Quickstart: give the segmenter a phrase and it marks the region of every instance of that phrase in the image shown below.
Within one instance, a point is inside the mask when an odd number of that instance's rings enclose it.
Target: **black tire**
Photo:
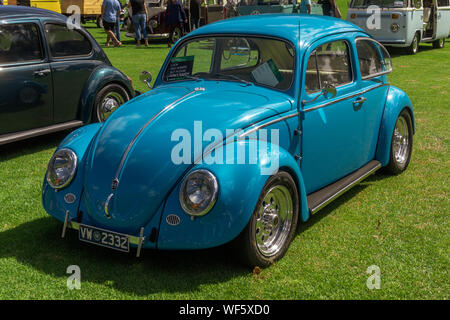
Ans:
[[[299,199],[296,185],[290,174],[284,171],[280,171],[268,179],[261,193],[252,216],[248,224],[238,237],[234,243],[244,263],[251,267],[257,266],[262,267],[267,267],[284,256],[295,234],[298,221],[299,205]],[[277,248],[274,252],[264,253],[257,241],[260,236],[263,240],[267,234],[269,241],[273,234],[278,234],[283,237],[274,237],[274,245],[272,246]],[[283,205],[287,208],[286,212],[292,211],[285,216],[290,217],[290,223],[288,223],[289,218],[283,219],[277,214],[273,214],[274,210],[279,214],[283,206],[277,195],[285,197],[287,201],[290,197],[293,206]],[[263,218],[267,215],[271,217],[272,221]],[[261,225],[261,221],[266,222],[268,225]],[[275,228],[267,227],[270,223]],[[279,217],[273,220],[273,216]],[[280,226],[282,231],[279,234]],[[272,200],[274,196],[277,200]],[[266,202],[270,198],[270,202]],[[275,227],[280,224],[278,228]]]
[[[117,109],[121,105],[129,100],[129,94],[125,88],[118,84],[109,84],[102,88],[97,94],[94,102],[93,115],[93,122],[102,122],[106,120],[109,115]]]
[[[103,21],[100,16],[98,18],[97,16],[96,23],[98,28],[103,28]]]
[[[445,39],[443,38],[439,39],[438,39],[434,41],[433,40],[432,46],[433,44],[433,48],[438,49],[440,49],[444,47],[445,43]]]
[[[408,167],[411,157],[413,142],[413,134],[412,121],[410,113],[404,108],[397,118],[391,140],[390,157],[389,163],[386,167],[386,172],[395,175],[400,173],[404,171]],[[405,135],[402,131],[407,130],[407,137]],[[407,141],[403,140],[407,138]]]
[[[410,46],[406,48],[407,53],[412,55],[416,54],[419,50],[419,46],[420,38],[418,33],[415,33],[413,40]]]

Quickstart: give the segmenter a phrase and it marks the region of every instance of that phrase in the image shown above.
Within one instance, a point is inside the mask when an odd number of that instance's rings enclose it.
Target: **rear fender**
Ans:
[[[402,110],[406,108],[409,112],[411,116],[413,128],[413,133],[415,132],[414,115],[412,104],[408,96],[400,89],[394,86],[390,86],[387,97],[382,119],[376,153],[376,159],[384,166],[388,165],[390,157],[391,140],[395,125],[397,119]]]

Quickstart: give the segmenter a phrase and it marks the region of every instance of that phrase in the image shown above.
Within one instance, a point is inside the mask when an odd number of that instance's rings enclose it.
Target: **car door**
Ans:
[[[436,0],[437,4],[436,17],[435,15],[436,21],[436,39],[447,38],[450,34],[450,0]]]
[[[52,78],[50,66],[47,60],[42,42],[42,36],[38,20],[25,22],[8,22],[0,24],[0,135],[42,127],[49,125],[53,122],[53,97]]]
[[[315,191],[331,183],[360,168],[364,164],[360,153],[362,142],[361,134],[363,130],[364,115],[360,108],[354,105],[353,95],[357,87],[354,75],[353,62],[350,40],[339,38],[333,41],[323,41],[307,50],[306,55],[306,64],[303,72],[302,89],[302,107],[301,111],[302,123],[302,153],[301,167],[307,194]],[[337,94],[333,97],[328,94],[321,96],[321,90],[329,85],[335,87]]]
[[[93,59],[93,46],[90,40],[82,30],[70,29],[64,24],[53,22],[46,22],[44,25],[45,35],[48,46],[49,53],[54,86],[54,119],[55,123],[60,123],[77,119],[80,100],[83,90],[87,81],[95,68],[105,62]]]
[[[357,58],[359,93],[357,97],[361,102],[360,106],[361,110],[364,115],[364,124],[361,136],[363,140],[360,151],[364,164],[374,159],[378,140],[379,131],[388,89],[387,80],[384,75],[392,71],[392,64],[388,51],[380,44],[372,39],[364,37],[358,37],[355,42],[355,46]]]

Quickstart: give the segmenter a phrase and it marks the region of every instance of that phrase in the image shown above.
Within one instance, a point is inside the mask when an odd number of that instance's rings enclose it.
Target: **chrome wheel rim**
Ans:
[[[413,51],[415,54],[418,50],[418,39],[417,35],[416,35],[413,40]]]
[[[255,228],[256,243],[260,253],[266,257],[274,256],[282,249],[289,236],[292,227],[293,213],[293,203],[291,195],[288,189],[284,186],[279,185],[272,188],[267,192],[257,214]]]
[[[121,105],[125,102],[125,101],[121,94],[120,94],[116,92],[108,92],[110,93],[106,94],[101,103],[98,109],[98,119],[103,122],[104,121]]]
[[[407,122],[405,118],[401,116],[398,119],[395,126],[393,140],[393,152],[396,162],[402,165],[405,164],[408,158],[409,150],[409,130]]]

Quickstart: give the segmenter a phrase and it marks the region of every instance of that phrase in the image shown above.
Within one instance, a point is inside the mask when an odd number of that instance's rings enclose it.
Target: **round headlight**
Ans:
[[[181,206],[186,213],[193,216],[201,216],[207,214],[213,207],[217,199],[218,191],[218,185],[216,177],[210,172],[206,170],[201,169],[192,172],[186,177],[181,186],[179,198]]]
[[[392,25],[391,23],[391,31],[394,33],[398,32],[400,28],[400,27],[397,23],[393,23]]]
[[[77,166],[77,156],[73,151],[69,149],[64,148],[56,151],[50,160],[48,165],[46,178],[51,187],[55,189],[60,189],[65,187],[70,184],[75,174]]]

